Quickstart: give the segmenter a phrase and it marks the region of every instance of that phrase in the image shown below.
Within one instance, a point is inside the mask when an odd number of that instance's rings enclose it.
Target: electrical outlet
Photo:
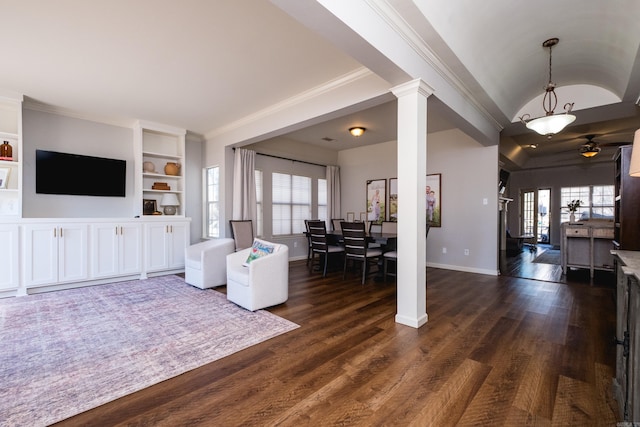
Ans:
[[[442,253],[445,254],[447,253],[447,248],[445,247],[442,248]]]
[[[467,256],[469,255],[469,249],[464,249],[464,255]]]

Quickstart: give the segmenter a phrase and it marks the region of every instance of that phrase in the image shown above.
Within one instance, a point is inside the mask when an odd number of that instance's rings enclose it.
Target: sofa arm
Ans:
[[[249,265],[249,281],[255,286],[272,283],[288,283],[289,262],[288,255],[288,247],[285,245],[280,245],[278,251],[263,257],[253,260]]]
[[[221,238],[212,240],[213,243],[201,251],[201,260],[203,264],[208,264],[216,260],[223,259],[229,254],[233,253],[235,249],[235,244],[233,239],[229,238]]]

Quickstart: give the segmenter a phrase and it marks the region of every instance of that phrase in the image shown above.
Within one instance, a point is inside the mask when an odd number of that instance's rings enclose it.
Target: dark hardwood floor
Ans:
[[[427,301],[428,323],[418,330],[394,322],[396,298],[395,282],[375,282],[371,276],[363,287],[358,274],[351,274],[343,281],[341,271],[332,272],[324,279],[316,272],[310,272],[303,261],[290,263],[290,300],[268,310],[299,324],[300,328],[177,377],[66,420],[59,425],[103,425],[173,426],[196,425],[228,426],[315,425],[518,426],[523,425],[616,426],[616,404],[611,394],[615,349],[612,339],[615,329],[614,286],[569,279],[561,283],[502,276],[491,276],[428,268],[427,273]]]
[[[551,245],[544,245],[540,244],[533,247],[526,246],[521,253],[509,256],[506,256],[503,252],[500,261],[500,268],[501,274],[507,276],[562,283],[566,283],[569,281],[593,284],[596,285],[609,285],[613,287],[615,280],[615,275],[613,272],[601,271],[595,270],[593,279],[590,278],[588,269],[569,268],[566,275],[562,273],[562,269],[559,260],[557,264],[541,263],[533,262],[537,257],[546,251],[555,249],[559,254],[559,250]]]

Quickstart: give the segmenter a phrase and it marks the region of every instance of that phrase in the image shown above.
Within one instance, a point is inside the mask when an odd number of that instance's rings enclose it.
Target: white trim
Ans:
[[[427,267],[442,269],[473,273],[480,274],[495,276],[500,275],[499,270],[480,269],[478,268],[469,267],[454,265],[426,262]]]
[[[476,100],[472,93],[457,76],[435,53],[429,46],[403,18],[387,0],[365,0],[369,7],[379,15],[407,44],[412,49],[428,64],[447,82],[452,86],[486,119],[500,132],[504,127]]]
[[[279,112],[287,110],[305,102],[326,94],[345,86],[366,78],[374,74],[370,70],[365,67],[361,67],[348,73],[308,90],[298,94],[257,112],[244,117],[227,125],[216,129],[206,134],[204,139],[209,140],[217,136],[246,126],[261,119],[274,115]]]
[[[425,314],[416,319],[403,316],[396,314],[395,319],[396,323],[398,323],[415,328],[419,328],[428,322],[428,316],[425,312]]]

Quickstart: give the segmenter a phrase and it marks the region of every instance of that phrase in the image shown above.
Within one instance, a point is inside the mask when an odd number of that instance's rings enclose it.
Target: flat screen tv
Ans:
[[[105,158],[43,150],[37,149],[36,154],[36,193],[63,195],[75,195],[117,197],[125,197],[126,177],[126,160]]]

